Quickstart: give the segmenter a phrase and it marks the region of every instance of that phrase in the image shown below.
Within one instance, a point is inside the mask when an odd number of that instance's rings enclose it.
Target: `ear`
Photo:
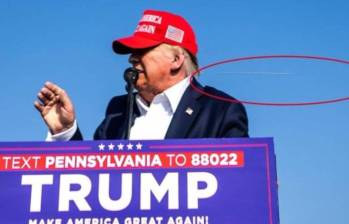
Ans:
[[[183,53],[178,53],[174,54],[174,57],[171,63],[171,71],[177,71],[181,68],[184,63],[185,57]]]

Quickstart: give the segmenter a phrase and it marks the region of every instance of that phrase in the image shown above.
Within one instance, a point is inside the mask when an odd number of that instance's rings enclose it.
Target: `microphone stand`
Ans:
[[[135,84],[138,78],[139,72],[136,68],[129,67],[131,68],[127,68],[124,72],[124,78],[127,84],[126,87],[127,93],[128,91],[127,104],[127,108],[126,112],[127,118],[127,122],[126,139],[129,139],[130,137],[130,132],[132,124],[133,117],[134,99],[135,98],[134,95]]]

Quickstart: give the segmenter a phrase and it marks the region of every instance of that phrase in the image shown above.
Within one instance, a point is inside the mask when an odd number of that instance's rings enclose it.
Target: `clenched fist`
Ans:
[[[72,102],[66,92],[56,84],[50,82],[46,82],[43,87],[39,92],[37,96],[39,100],[34,102],[34,105],[40,113],[42,117],[49,129],[52,134],[57,134],[66,130],[72,127],[74,123],[75,118],[75,114],[74,109]]]

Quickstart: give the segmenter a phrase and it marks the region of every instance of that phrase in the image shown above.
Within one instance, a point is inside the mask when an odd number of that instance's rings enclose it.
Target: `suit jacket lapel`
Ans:
[[[183,95],[181,100],[174,114],[171,122],[166,134],[165,138],[186,138],[194,121],[201,110],[201,104],[196,100],[201,94],[197,92],[190,86],[188,87]],[[200,84],[199,84],[194,77],[193,83],[197,88],[202,88]]]

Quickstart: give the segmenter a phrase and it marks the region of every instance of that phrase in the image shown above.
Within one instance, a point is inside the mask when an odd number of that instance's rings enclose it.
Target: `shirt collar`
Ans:
[[[164,91],[164,93],[167,97],[171,106],[171,108],[173,112],[176,111],[176,110],[183,95],[190,83],[190,76],[189,76],[178,83]]]
[[[182,97],[187,87],[189,86],[190,82],[190,76],[187,77],[176,84],[165,90],[164,92],[157,95],[154,98],[160,95],[163,95],[167,100],[170,106],[173,113],[177,108]],[[136,96],[136,103],[140,111],[141,116],[142,115],[146,114],[149,109],[149,107],[144,99],[138,94]]]
[[[148,106],[146,101],[138,94],[136,96],[136,103],[140,113],[140,115],[142,115],[146,114],[149,109],[149,106]]]

